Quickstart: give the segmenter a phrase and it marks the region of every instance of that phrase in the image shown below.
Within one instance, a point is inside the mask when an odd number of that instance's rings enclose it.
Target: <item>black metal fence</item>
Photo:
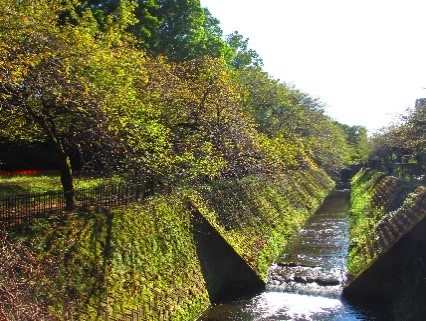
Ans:
[[[33,194],[13,196],[0,198],[0,227],[5,228],[32,222],[38,218],[56,215],[61,216],[65,214],[65,199],[63,191],[59,192],[49,192],[41,194]],[[97,209],[108,209],[115,206],[124,205],[138,200],[142,197],[143,191],[142,187],[138,185],[106,185],[88,189],[80,189],[75,191],[76,207],[79,209],[93,207]]]

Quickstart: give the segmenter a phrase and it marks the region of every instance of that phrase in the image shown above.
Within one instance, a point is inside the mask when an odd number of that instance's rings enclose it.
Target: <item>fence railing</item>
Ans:
[[[60,216],[65,214],[65,199],[63,191],[59,192],[49,192],[41,194],[33,194],[13,196],[0,198],[0,228],[4,228],[16,226],[25,223],[31,223],[38,218],[56,215]],[[91,207],[98,209],[108,209],[115,206],[124,205],[138,200],[142,197],[143,191],[142,186],[136,185],[126,185],[106,185],[88,189],[80,189],[75,191],[76,207],[81,209]]]

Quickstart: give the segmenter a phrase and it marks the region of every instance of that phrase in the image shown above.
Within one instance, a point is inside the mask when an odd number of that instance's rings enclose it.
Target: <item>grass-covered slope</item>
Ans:
[[[195,206],[219,232],[235,250],[258,274],[262,279],[266,279],[267,270],[271,263],[279,254],[289,237],[299,230],[304,221],[317,209],[327,194],[332,185],[331,180],[320,171],[291,172],[286,176],[276,176],[266,179],[248,179],[235,182],[227,182],[205,187],[189,196]]]
[[[420,185],[420,181],[405,181],[376,172],[370,169],[364,169],[353,179],[351,220],[350,229],[350,241],[349,270],[352,276],[343,293],[348,299],[363,300],[370,302],[384,301],[392,320],[423,320],[426,313],[426,307],[424,303],[426,299],[426,241],[426,188]]]
[[[418,195],[422,192],[422,188],[419,187],[420,183],[415,181],[404,181],[370,169],[364,168],[354,176],[352,181],[351,198],[350,237],[350,250],[348,264],[348,268],[351,275],[356,276],[376,259],[381,249],[376,246],[381,235],[379,226],[384,225],[390,218],[407,213],[416,205]]]
[[[38,243],[40,253],[61,262],[60,272],[55,277],[54,308],[59,312],[80,320],[91,320],[100,319],[107,314],[111,316],[118,316],[133,310],[143,310],[144,320],[191,320],[203,311],[209,303],[192,236],[190,217],[181,200],[176,194],[171,196],[152,199],[143,204],[135,204],[100,213],[83,213],[78,217],[70,218],[65,224],[56,224],[41,222],[33,228],[30,237]]]
[[[209,186],[178,191],[170,195],[153,198],[142,204],[135,204],[105,212],[82,213],[62,223],[51,221],[41,221],[26,232],[24,237],[33,240],[41,256],[61,263],[59,271],[51,276],[53,284],[51,296],[52,307],[63,319],[70,318],[85,320],[101,319],[107,315],[117,317],[136,310],[143,320],[193,320],[211,304],[198,252],[192,222],[195,208],[261,278],[265,279],[268,268],[285,244],[286,240],[297,231],[310,214],[314,212],[333,184],[324,173],[318,170],[301,171],[282,177],[249,178],[238,181],[213,184]]]

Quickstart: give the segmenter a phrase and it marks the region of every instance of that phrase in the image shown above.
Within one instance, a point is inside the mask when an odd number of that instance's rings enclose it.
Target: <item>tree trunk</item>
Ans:
[[[28,104],[26,110],[33,120],[40,125],[56,152],[58,159],[62,186],[63,188],[65,200],[65,210],[69,211],[75,209],[75,194],[71,164],[69,158],[65,150],[63,142],[57,129],[52,116],[47,112],[50,106],[45,102],[43,101],[42,105],[46,110],[34,111]]]
[[[73,210],[75,207],[75,193],[72,172],[71,165],[68,157],[63,150],[58,153],[58,156],[61,181],[64,193],[66,207],[64,208],[67,210]]]

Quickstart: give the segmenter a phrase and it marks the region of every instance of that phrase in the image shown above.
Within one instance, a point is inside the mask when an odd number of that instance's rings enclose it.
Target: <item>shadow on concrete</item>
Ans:
[[[211,302],[213,304],[226,302],[241,298],[248,298],[264,290],[266,285],[252,269],[196,209],[192,209],[192,214],[191,218],[193,235],[200,264]]]
[[[360,275],[350,282],[344,290],[344,295],[348,300],[352,302],[381,300],[382,302],[386,302],[394,317],[394,320],[425,320],[426,314],[426,218],[423,218],[411,231],[404,236],[393,246],[384,253],[368,268]]]

